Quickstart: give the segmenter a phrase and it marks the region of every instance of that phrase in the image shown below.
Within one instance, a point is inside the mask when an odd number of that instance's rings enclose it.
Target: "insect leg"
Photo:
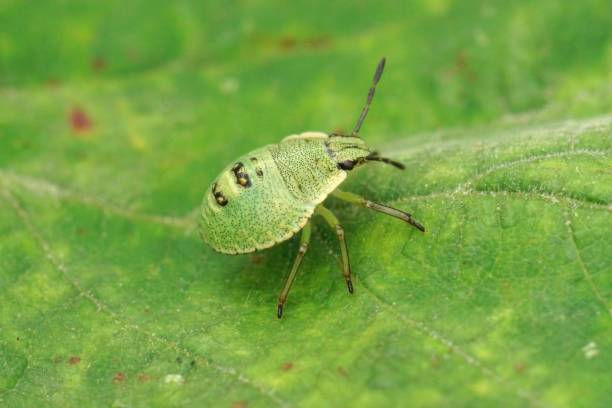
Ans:
[[[353,293],[353,286],[351,276],[351,270],[350,266],[347,246],[343,227],[340,224],[338,220],[330,210],[321,205],[318,205],[315,210],[316,213],[322,216],[335,231],[337,235],[340,245],[342,261],[342,270],[347,286],[349,293]]]
[[[302,231],[299,250],[293,265],[292,269],[278,298],[277,315],[279,319],[282,317],[284,304],[285,304],[290,289],[296,277],[297,272],[308,248],[311,234],[311,225],[309,221]]]
[[[413,226],[423,232],[425,232],[425,228],[422,225],[412,218],[411,214],[388,206],[370,201],[356,194],[339,190],[336,190],[331,194],[342,200],[367,208],[389,215],[402,220]]]

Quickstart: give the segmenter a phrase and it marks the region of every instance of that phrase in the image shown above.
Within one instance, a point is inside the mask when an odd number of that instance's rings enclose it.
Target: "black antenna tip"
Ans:
[[[383,57],[379,62],[377,66],[373,81],[373,85],[376,85],[380,79],[384,70],[386,59]]]
[[[392,160],[389,160],[389,164],[390,164],[397,168],[401,170],[405,170],[406,167],[405,166],[403,163]]]
[[[277,318],[280,319],[282,318],[283,312],[283,305],[281,304],[279,304],[277,308]]]
[[[368,92],[367,100],[355,125],[351,134],[351,136],[356,136],[361,128],[362,124],[366,117],[375,92],[376,86],[380,79],[382,75],[386,60],[384,56],[379,62],[376,69],[372,82],[371,86]]]

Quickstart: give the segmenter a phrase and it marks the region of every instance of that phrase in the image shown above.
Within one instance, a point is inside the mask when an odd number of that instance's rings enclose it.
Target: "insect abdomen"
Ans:
[[[239,158],[223,170],[204,197],[200,223],[200,232],[204,241],[220,252],[233,254],[250,252],[272,246],[289,238],[303,227],[314,210],[314,205],[298,200],[288,191],[267,146]]]

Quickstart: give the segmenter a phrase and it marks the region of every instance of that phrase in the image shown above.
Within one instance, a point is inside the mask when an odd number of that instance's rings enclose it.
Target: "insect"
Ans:
[[[336,233],[340,247],[342,271],[349,293],[353,293],[352,275],[344,229],[334,214],[322,204],[330,194],[342,200],[392,216],[404,221],[423,232],[425,228],[408,213],[382,204],[373,202],[358,195],[337,188],[346,178],[348,172],[362,165],[372,162],[382,162],[403,170],[403,164],[380,155],[369,147],[358,134],[368,112],[385,65],[385,58],[381,58],[377,67],[365,104],[351,134],[307,132],[286,137],[279,143],[257,149],[239,158],[224,169],[205,194],[201,205],[200,232],[202,239],[216,251],[227,254],[244,254],[271,247],[292,237],[301,230],[300,246],[291,270],[278,298],[277,317],[281,319],[288,294],[308,248],[311,236],[311,217],[315,214],[320,215]]]

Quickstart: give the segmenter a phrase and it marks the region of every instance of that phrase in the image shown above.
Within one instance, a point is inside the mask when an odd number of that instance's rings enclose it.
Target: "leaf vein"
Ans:
[[[546,405],[530,392],[518,386],[500,375],[493,369],[489,367],[481,361],[463,349],[452,340],[446,337],[442,334],[426,325],[421,321],[415,320],[402,313],[369,288],[370,287],[362,280],[361,285],[370,297],[384,309],[392,313],[403,322],[425,336],[430,338],[447,347],[461,357],[465,363],[478,369],[481,374],[488,378],[505,387],[513,390],[517,396],[531,403],[535,406],[544,406]]]
[[[0,171],[0,177],[9,183],[15,184],[35,194],[50,196],[65,200],[69,200],[81,203],[101,210],[108,213],[115,214],[127,219],[148,222],[167,226],[184,230],[190,232],[195,229],[195,222],[191,221],[194,217],[191,213],[184,217],[175,217],[164,215],[145,214],[111,204],[90,195],[75,192],[43,179],[22,175],[12,172]]]
[[[591,202],[583,199],[557,193],[545,192],[511,191],[513,190],[469,190],[465,191],[447,191],[435,192],[423,195],[415,195],[397,198],[391,202],[397,203],[421,201],[439,198],[458,198],[464,196],[480,196],[484,197],[513,196],[526,200],[539,200],[555,204],[562,200],[566,201],[576,206],[597,210],[612,211],[612,207],[608,204],[603,204]]]
[[[577,244],[574,228],[573,228],[571,216],[568,211],[564,211],[565,225],[572,247],[575,253],[577,262],[585,279],[588,283],[594,295],[597,299],[604,307],[608,314],[612,316],[612,306],[609,305],[608,301],[599,290],[595,284],[592,274],[589,271],[583,259],[579,248]]]
[[[456,186],[454,190],[458,192],[462,191],[471,190],[471,186],[476,182],[496,171],[511,168],[525,164],[527,164],[546,159],[568,157],[583,155],[598,156],[606,156],[610,152],[606,150],[588,149],[577,149],[575,150],[561,151],[538,155],[528,156],[516,160],[499,163],[471,176],[468,180]]]
[[[499,384],[514,391],[520,398],[528,401],[535,406],[548,406],[528,391],[518,387],[510,381],[505,379],[501,376],[493,369],[489,367],[475,357],[464,350],[453,341],[420,321],[415,320],[403,314],[373,291],[364,280],[360,280],[361,287],[365,289],[366,294],[376,302],[380,307],[393,314],[408,326],[411,327],[424,336],[434,340],[452,350],[458,354],[463,362],[478,369],[482,375],[493,380]],[[337,253],[331,250],[330,243],[325,240],[322,241],[329,251],[337,258]]]

